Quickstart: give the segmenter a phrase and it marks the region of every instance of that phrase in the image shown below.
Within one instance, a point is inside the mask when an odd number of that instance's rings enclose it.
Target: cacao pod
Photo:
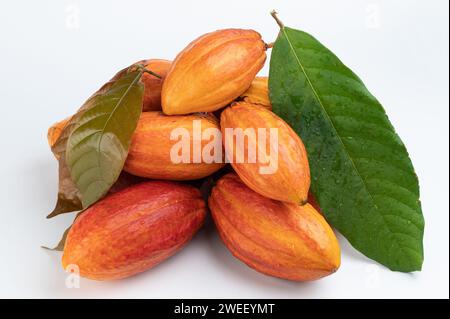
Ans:
[[[213,189],[209,201],[209,207],[220,235],[224,243],[234,256],[259,272],[272,276],[295,281],[306,281],[315,280],[335,272],[340,267],[340,250],[338,242],[331,228],[320,214],[309,203],[303,206],[267,199],[244,185],[236,174],[229,174],[221,178]]]
[[[108,194],[113,194],[118,192],[133,185],[138,184],[145,181],[146,179],[144,178],[132,175],[124,171],[122,171],[117,180],[111,187],[108,191]]]
[[[223,111],[221,118],[221,128],[226,153],[233,168],[247,186],[264,196],[277,200],[299,204],[303,204],[307,202],[308,193],[310,185],[310,170],[306,150],[301,140],[288,124],[272,112],[265,108],[244,102],[238,102]],[[244,132],[248,129],[255,134],[247,134],[246,142],[239,144],[236,136],[227,137],[227,129],[233,129],[236,135],[236,129],[240,129]],[[261,145],[259,129],[263,129],[266,133],[266,141]],[[252,162],[248,154],[252,154],[252,149],[256,149],[257,160]],[[278,139],[272,140],[271,133],[268,129],[273,129]],[[268,167],[271,169],[265,172],[261,171],[262,167]],[[239,160],[238,155],[248,157]]]
[[[76,219],[67,236],[62,261],[64,269],[71,265],[77,265],[81,276],[96,280],[113,280],[126,278],[149,269],[160,263],[180,250],[194,235],[203,223],[206,215],[206,206],[198,190],[193,187],[172,182],[156,181],[149,181],[129,187],[119,192],[106,197],[89,208]]]
[[[159,59],[150,59],[143,61],[144,66],[149,70],[161,76],[161,78],[158,78],[148,73],[144,73],[142,77],[142,81],[144,85],[143,104],[143,112],[152,111],[157,111],[161,110],[161,95],[162,85],[165,78],[171,65],[171,61]]]
[[[141,115],[136,131],[133,136],[128,157],[125,163],[124,170],[129,173],[138,176],[155,179],[174,180],[193,180],[202,178],[210,175],[224,166],[222,158],[215,163],[207,163],[203,161],[203,156],[196,164],[194,161],[194,142],[198,141],[194,134],[194,120],[201,124],[201,134],[210,129],[214,129],[220,132],[219,124],[217,120],[214,116],[209,114],[203,115],[199,114],[179,116],[167,116],[159,112],[146,112]],[[188,148],[188,162],[174,162],[172,157],[174,144],[181,143],[171,139],[171,134],[177,129],[185,129],[189,134],[186,145]],[[211,142],[205,139],[204,141],[200,135],[202,149]],[[222,145],[219,135],[217,148],[222,152]]]
[[[47,137],[48,143],[50,147],[51,148],[52,148],[60,136],[63,130],[66,126],[70,120],[71,117],[69,117],[52,125],[48,130]]]
[[[248,89],[256,75],[263,66],[266,58],[266,45],[262,40],[260,34],[253,30],[225,29],[206,34],[189,44],[175,59],[164,82],[162,90],[162,106],[164,114],[187,114],[197,112],[212,112],[226,106]]]
[[[150,59],[148,60],[143,60],[136,63],[143,65],[148,69],[161,76],[161,79],[145,72],[142,77],[142,81],[144,85],[143,106],[143,112],[150,111],[161,110],[161,92],[163,80],[164,80],[171,65],[171,61],[159,59]],[[52,147],[71,118],[69,117],[52,125],[48,130],[48,134],[47,134],[49,146]]]
[[[249,89],[240,96],[244,101],[253,104],[260,105],[272,111],[272,107],[269,96],[268,77],[256,77],[253,81]]]

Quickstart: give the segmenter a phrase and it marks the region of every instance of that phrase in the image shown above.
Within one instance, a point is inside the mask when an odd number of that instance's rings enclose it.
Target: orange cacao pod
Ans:
[[[260,105],[272,111],[272,107],[269,96],[268,77],[256,77],[253,81],[249,89],[240,96],[246,102],[253,104]]]
[[[143,104],[143,112],[152,111],[157,111],[161,110],[161,95],[162,85],[165,78],[171,65],[171,61],[159,59],[150,59],[143,61],[144,66],[149,70],[161,76],[161,78],[158,78],[148,73],[144,73],[142,77],[142,81],[144,85]]]
[[[49,147],[53,147],[56,142],[61,134],[63,130],[68,123],[70,119],[70,117],[69,117],[52,125],[48,130],[47,136]]]
[[[173,255],[191,239],[203,223],[206,215],[206,206],[198,190],[193,187],[172,182],[156,181],[150,181],[129,187],[117,193],[106,197],[89,208],[76,219],[67,236],[62,261],[64,269],[71,265],[77,266],[81,276],[96,280],[114,280],[128,277],[149,269]]]
[[[212,112],[225,106],[237,98],[248,89],[259,70],[263,67],[266,57],[266,45],[262,40],[260,34],[253,30],[225,29],[206,34],[190,43],[175,59],[164,82],[162,90],[162,106],[164,114],[187,114],[197,112]]]
[[[268,275],[285,279],[299,281],[306,281],[315,280],[328,275],[336,271],[340,265],[340,250],[338,242],[331,228],[320,214],[309,204],[302,206],[268,199],[253,191],[243,184],[236,174],[229,174],[221,178],[213,189],[209,201],[209,206],[214,220],[222,240],[235,257],[239,259],[255,270]]]
[[[288,124],[272,112],[265,108],[244,102],[239,102],[224,110],[221,116],[221,127],[226,153],[233,168],[247,186],[264,196],[277,200],[299,204],[303,204],[307,202],[308,193],[310,185],[310,170],[306,150],[301,140]],[[249,129],[256,133],[247,135],[246,143],[242,145],[244,154],[251,154],[251,147],[256,148],[257,162],[251,162],[249,157],[240,163],[237,154],[242,155],[236,138],[227,138],[227,129],[240,129],[245,130]],[[267,139],[265,144],[261,145],[259,138],[259,132],[258,128],[266,131]],[[271,171],[266,173],[261,170],[267,160],[270,160]],[[277,141],[272,141],[269,136],[272,129],[277,136]],[[265,153],[260,156],[260,152]]]
[[[224,164],[222,158],[216,163],[205,163],[202,157],[198,162],[194,162],[194,143],[197,139],[194,135],[194,120],[201,124],[202,133],[209,129],[220,130],[218,120],[212,115],[208,114],[204,115],[200,114],[179,116],[167,116],[159,112],[144,112],[141,116],[136,130],[132,139],[128,157],[125,164],[124,169],[128,173],[146,178],[170,180],[190,180],[199,179],[210,175],[221,168]],[[188,142],[190,162],[186,163],[181,162],[177,163],[172,161],[173,146],[179,142],[175,140],[171,140],[171,134],[176,129],[185,129],[190,135]],[[211,140],[201,140],[201,148],[203,149]],[[218,141],[219,143],[218,148],[222,149],[221,141],[219,136]]]

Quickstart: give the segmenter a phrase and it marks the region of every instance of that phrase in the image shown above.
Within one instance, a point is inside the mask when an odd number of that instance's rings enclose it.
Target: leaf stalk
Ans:
[[[279,25],[280,29],[284,29],[285,26],[284,26],[283,22],[279,19],[278,14],[275,10],[272,10],[271,12],[271,16],[274,18],[278,25]]]

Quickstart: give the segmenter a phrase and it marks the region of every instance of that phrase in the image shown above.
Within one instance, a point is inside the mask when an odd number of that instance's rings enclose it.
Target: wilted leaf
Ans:
[[[51,248],[44,246],[40,246],[44,249],[54,251],[63,251],[64,249],[66,239],[69,232],[71,228],[71,225],[70,227],[66,229],[62,236],[62,237],[59,242],[55,247]]]
[[[67,213],[81,210],[83,208],[82,201],[82,196],[76,185],[72,180],[68,166],[66,164],[66,154],[67,142],[71,133],[77,125],[79,119],[85,111],[93,106],[99,98],[107,94],[112,89],[119,79],[128,74],[130,67],[120,71],[109,81],[105,84],[85,102],[75,115],[71,117],[68,123],[64,128],[52,148],[52,151],[58,160],[59,168],[59,182],[57,203],[53,211],[46,218],[51,218],[64,213]]]
[[[72,225],[67,228],[64,232],[58,244],[53,248],[42,246],[41,247],[47,250],[56,251],[63,251],[65,246],[66,239],[71,228],[73,224],[72,222]],[[74,220],[74,221],[83,213],[81,212],[77,214]]]
[[[76,118],[74,127],[69,136],[66,149],[66,161],[71,177],[81,194],[81,200],[84,208],[88,207],[104,196],[119,177],[126,159],[131,139],[137,125],[142,109],[143,85],[140,80],[144,70],[130,69],[111,84],[107,89],[91,98],[88,104]]]
[[[52,151],[58,160],[58,166],[59,180],[57,202],[54,210],[46,218],[52,218],[58,215],[70,212],[82,210],[81,194],[76,186],[71,179],[70,172],[66,164],[66,157],[65,153],[68,137],[74,126],[77,114],[70,119],[70,120],[63,130],[61,134],[52,148]],[[79,112],[81,112],[81,108]]]

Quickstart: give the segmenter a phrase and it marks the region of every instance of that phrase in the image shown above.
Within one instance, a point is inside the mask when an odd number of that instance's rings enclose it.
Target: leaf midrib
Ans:
[[[391,236],[394,238],[397,245],[403,252],[403,246],[399,244],[396,237],[393,233],[385,219],[383,214],[379,212],[379,208],[374,199],[369,191],[365,181],[363,177],[362,177],[353,160],[350,156],[348,151],[339,134],[331,118],[327,112],[318,93],[312,83],[305,69],[300,60],[299,56],[297,55],[293,45],[286,31],[286,28],[282,28],[281,31],[285,36],[288,43],[290,47],[291,51],[304,75],[317,101],[322,109],[333,129],[338,139],[342,146],[346,156],[350,162],[354,170],[361,181],[368,196],[369,196],[370,200],[378,214],[382,219]]]
[[[112,111],[105,122],[103,128],[97,133],[101,133],[100,136],[99,140],[97,144],[97,152],[100,153],[101,145],[105,131],[110,121],[120,105],[121,105],[124,99],[128,94],[133,86],[135,85],[142,75],[143,71],[140,71],[122,95],[114,107]],[[97,164],[100,169],[101,167],[102,167],[100,161],[100,156],[98,156],[97,159]],[[102,178],[104,178],[103,173],[101,168],[100,173]]]

